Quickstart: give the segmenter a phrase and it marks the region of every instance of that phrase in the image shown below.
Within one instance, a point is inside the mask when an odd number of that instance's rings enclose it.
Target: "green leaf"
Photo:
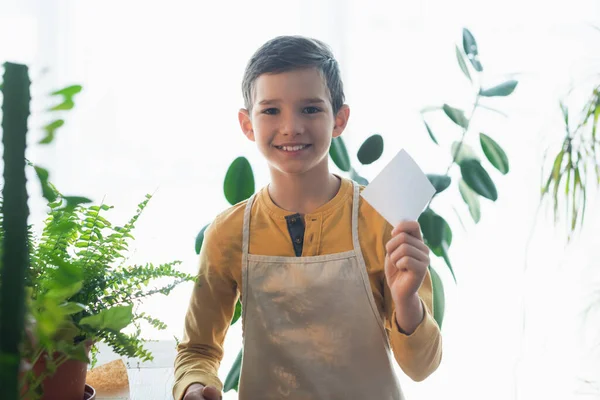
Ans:
[[[66,202],[66,208],[69,209],[73,209],[77,207],[78,205],[83,204],[87,204],[92,202],[92,200],[88,198],[79,196],[63,196],[63,198]]]
[[[81,85],[72,85],[60,90],[53,92],[52,95],[58,96],[62,96],[63,102],[55,106],[50,109],[52,111],[67,110],[71,110],[74,106],[74,96],[81,92],[82,88]]]
[[[60,301],[65,300],[73,296],[79,292],[83,286],[83,282],[79,281],[70,285],[63,286],[57,285],[52,289],[47,292],[46,297]]]
[[[85,363],[89,363],[88,353],[85,341],[77,344],[73,344],[65,340],[60,340],[62,341],[57,342],[57,346],[56,350],[59,352],[67,355],[69,359],[80,361]]]
[[[81,266],[75,263],[71,263],[61,258],[54,256],[56,257],[52,257],[52,263],[58,267],[49,271],[51,281],[50,288],[65,288],[70,287],[73,285],[80,284],[84,277],[83,270]]]
[[[446,175],[427,174],[427,177],[436,190],[436,193],[440,193],[447,189],[450,186],[451,182],[451,178],[447,175]]]
[[[553,164],[552,172],[548,178],[546,185],[542,189],[542,194],[548,193],[551,185],[552,181],[558,182],[560,177],[560,172],[564,156],[565,153],[561,149],[555,158]]]
[[[375,134],[366,139],[359,149],[357,156],[359,161],[364,165],[368,165],[378,160],[381,156],[383,152],[384,148],[384,143],[383,139],[380,134]]]
[[[560,105],[563,115],[563,117],[567,130],[569,130],[569,111],[568,106],[566,106],[561,100]]]
[[[481,96],[489,97],[502,96],[507,96],[511,94],[515,89],[519,81],[513,80],[509,80],[491,88],[479,91]]]
[[[341,170],[345,172],[349,172],[351,168],[350,159],[346,147],[342,138],[340,137],[335,137],[332,141],[330,149],[329,154],[335,165]]]
[[[436,256],[444,258],[448,266],[455,281],[456,279],[448,257],[448,250],[452,242],[452,231],[446,220],[429,208],[427,208],[421,215],[418,220],[423,234],[423,238],[426,244]]]
[[[458,46],[456,46],[456,54],[458,63],[462,71],[469,80],[472,81],[472,79],[467,66],[464,59],[463,55]]]
[[[443,241],[442,245],[442,249],[441,254],[442,252],[442,258],[443,258],[451,273],[455,283],[456,283],[456,277],[454,273],[452,265],[449,258],[449,248],[447,243]]]
[[[350,173],[351,179],[352,179],[358,183],[360,185],[366,186],[369,184],[368,180],[358,174],[356,170],[353,167],[350,171]]]
[[[234,314],[232,319],[231,324],[232,325],[236,323],[240,317],[242,312],[242,307],[241,302],[238,298],[238,300],[236,304]]]
[[[58,327],[54,336],[55,341],[64,341],[68,342],[73,343],[76,337],[80,334],[80,330],[74,323],[71,319],[64,319]]]
[[[433,267],[429,266],[429,269],[431,277],[433,290],[433,310],[434,318],[440,328],[441,328],[445,312],[445,295],[443,286],[442,281],[440,277]]]
[[[491,178],[478,160],[465,160],[460,165],[461,173],[464,180],[468,185],[472,189],[478,194],[491,200],[496,201],[498,197],[497,190]]]
[[[238,390],[239,384],[240,374],[243,355],[243,351],[240,350],[224,382],[224,392],[227,392],[231,390]]]
[[[207,224],[201,229],[196,238],[195,243],[195,250],[197,255],[199,255],[202,247],[205,232],[209,225],[210,224]]]
[[[60,307],[61,311],[66,315],[71,315],[85,310],[85,306],[81,304],[73,302],[69,302],[62,304]]]
[[[70,98],[74,96],[82,91],[82,86],[80,85],[72,85],[70,86],[69,86],[51,93],[51,95],[61,95],[67,98]]]
[[[429,135],[429,136],[434,143],[439,145],[438,141],[437,140],[433,134],[429,126],[425,120],[423,120],[424,123],[427,131]]]
[[[459,182],[459,190],[462,198],[467,205],[470,213],[475,223],[479,223],[481,215],[479,198],[477,194],[469,187],[462,178]]]
[[[448,224],[441,216],[434,212],[431,208],[427,208],[420,216],[418,221],[421,227],[423,233],[423,237],[432,251],[438,256],[442,256],[441,246],[442,242],[447,241],[449,246],[452,241],[452,234]]]
[[[497,142],[495,142],[492,138],[488,136],[483,133],[480,133],[480,141],[483,151],[487,158],[494,167],[503,174],[507,174],[509,171],[509,164],[507,155]]]
[[[90,362],[88,355],[89,354],[85,346],[85,341],[74,346],[70,352],[67,354],[69,354],[69,358],[74,360],[83,362],[87,364],[91,363]]]
[[[41,184],[43,197],[45,198],[50,202],[55,201],[57,197],[57,193],[51,186],[49,183],[49,174],[47,170],[41,167],[35,166],[34,168]]]
[[[454,142],[451,147],[451,153],[457,164],[461,164],[463,161],[471,159],[478,160],[479,162],[479,158],[473,149],[467,144],[463,142],[461,146],[460,142]],[[460,149],[459,150],[459,145],[460,145]]]
[[[46,134],[46,136],[38,143],[41,144],[47,144],[51,143],[54,139],[55,133],[56,130],[64,125],[64,120],[60,119],[58,119],[45,126],[43,129],[45,130]]]
[[[479,56],[478,47],[475,39],[471,32],[467,28],[463,28],[463,49],[469,60],[473,66],[475,70],[479,72],[483,71],[483,68],[479,60]]]
[[[469,122],[465,116],[464,112],[460,109],[454,108],[446,104],[444,104],[442,108],[446,115],[455,123],[460,126],[464,128],[468,128]]]
[[[224,182],[224,193],[227,200],[231,205],[236,204],[249,198],[255,192],[255,183],[252,168],[248,160],[244,157],[238,157],[233,161],[228,170]]]
[[[102,310],[98,314],[83,318],[80,322],[81,325],[86,325],[96,330],[104,330],[106,329],[118,332],[120,331],[131,323],[133,318],[132,305],[127,305],[125,306],[113,306],[110,308]]]
[[[70,110],[74,108],[74,102],[71,100],[66,100],[61,103],[51,108],[50,107],[50,111],[57,111],[66,110]]]
[[[593,112],[592,129],[592,138],[595,143],[596,141],[596,134],[597,130],[598,122],[600,119],[600,96],[597,100],[597,104]]]

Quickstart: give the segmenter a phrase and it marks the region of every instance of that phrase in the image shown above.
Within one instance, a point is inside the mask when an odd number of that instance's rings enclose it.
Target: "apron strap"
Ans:
[[[256,194],[253,194],[248,200],[246,205],[243,222],[242,261],[242,295],[241,299],[242,305],[242,332],[244,332],[245,324],[245,315],[247,300],[246,300],[248,289],[247,291],[248,275],[248,265],[249,243],[250,219],[252,207]]]
[[[362,260],[362,253],[359,240],[358,229],[359,203],[360,205],[360,187],[357,183],[353,181],[353,191],[352,216],[352,230],[353,246],[355,251],[359,254]]]
[[[248,200],[245,209],[243,224],[243,231],[242,254],[242,260],[244,264],[249,251],[249,242],[250,220],[250,216],[252,207],[256,194],[253,194]]]

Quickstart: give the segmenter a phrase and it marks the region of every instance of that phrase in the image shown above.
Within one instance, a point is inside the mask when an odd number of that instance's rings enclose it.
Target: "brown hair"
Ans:
[[[254,84],[258,77],[264,74],[274,74],[298,69],[311,68],[317,68],[323,76],[327,85],[334,114],[338,112],[344,103],[345,99],[339,66],[329,46],[319,40],[300,36],[279,36],[270,40],[261,46],[250,59],[245,70],[242,83],[242,90],[245,108],[250,110],[252,105]]]

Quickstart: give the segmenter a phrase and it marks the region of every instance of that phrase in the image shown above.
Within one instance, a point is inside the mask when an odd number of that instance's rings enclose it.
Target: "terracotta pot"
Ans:
[[[86,390],[86,378],[88,366],[86,362],[70,359],[61,364],[53,375],[48,377],[42,381],[43,395],[40,400],[78,400],[95,398],[95,392],[90,385],[92,397],[83,397]],[[45,370],[46,363],[43,355],[32,369],[37,376]],[[86,345],[88,356],[92,345],[91,341],[90,343]],[[60,354],[54,354],[55,359]]]

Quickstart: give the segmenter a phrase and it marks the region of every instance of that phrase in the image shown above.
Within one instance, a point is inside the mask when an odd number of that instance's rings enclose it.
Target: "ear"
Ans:
[[[339,137],[343,132],[347,125],[350,114],[350,110],[349,106],[344,104],[337,113],[335,117],[335,123],[333,131],[333,137]]]
[[[251,141],[255,141],[254,133],[252,125],[252,121],[248,110],[241,108],[238,113],[238,118],[240,126],[245,136]]]

